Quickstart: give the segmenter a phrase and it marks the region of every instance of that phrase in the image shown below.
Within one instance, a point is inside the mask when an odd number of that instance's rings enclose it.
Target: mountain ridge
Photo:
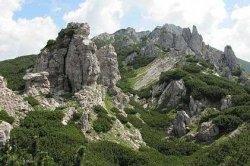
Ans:
[[[69,23],[66,28],[62,29],[55,40],[49,40],[36,59],[34,66],[25,64],[28,70],[17,74],[25,79],[25,88],[18,95],[10,90],[5,79],[1,77],[0,82],[0,144],[0,161],[5,165],[13,163],[24,165],[30,163],[46,165],[164,165],[168,164],[173,165],[226,165],[230,163],[236,163],[242,165],[250,163],[249,158],[249,114],[250,91],[245,77],[230,46],[226,46],[222,52],[204,43],[202,37],[194,25],[192,32],[189,28],[182,28],[168,24],[156,28],[151,32],[137,32],[131,28],[119,30],[113,34],[104,33],[89,40],[90,28],[87,23]]]

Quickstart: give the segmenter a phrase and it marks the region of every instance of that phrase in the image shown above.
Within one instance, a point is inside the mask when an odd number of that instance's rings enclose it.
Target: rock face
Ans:
[[[84,113],[81,118],[81,126],[82,130],[86,131],[89,130],[90,126],[89,128],[88,114],[89,113]]]
[[[74,113],[78,112],[77,111],[74,107],[70,107],[68,108],[66,109],[68,110],[65,110],[64,116],[62,120],[62,124],[65,125],[67,125],[69,121],[73,118]]]
[[[13,127],[9,123],[2,121],[0,121],[0,145],[3,144],[3,145],[7,143],[7,142],[10,138],[10,133]]]
[[[76,92],[82,88],[82,86],[86,86],[95,84],[97,81],[98,76],[100,72],[100,69],[98,60],[95,54],[96,50],[96,47],[94,43],[90,40],[84,36],[80,35],[75,35],[72,39],[71,41],[66,59],[66,75],[68,79],[70,87],[72,88],[72,91]]]
[[[231,95],[227,95],[226,97],[221,100],[221,110],[222,110],[226,109],[232,106],[232,99]]]
[[[215,138],[219,133],[219,128],[216,126],[210,121],[211,122],[205,122],[201,124],[201,126],[200,130],[197,134],[196,136],[198,141],[207,142],[213,140],[214,136]]]
[[[7,88],[7,84],[6,80],[2,77],[0,75],[0,104],[1,108],[5,110],[9,115],[15,118],[18,123],[18,120],[26,115],[24,114],[32,110],[31,106],[27,103],[29,102],[24,101],[22,97],[17,95],[11,90]]]
[[[28,95],[35,96],[39,96],[43,95],[45,96],[50,94],[50,83],[48,79],[49,73],[47,72],[42,72],[40,73],[30,73],[26,74],[23,78],[26,82],[25,94],[26,93]]]
[[[195,100],[191,95],[190,97],[189,109],[188,113],[191,117],[195,115],[196,115],[202,111],[203,111],[204,107],[205,107],[203,103],[201,101]]]
[[[107,45],[109,46],[105,46],[99,49],[96,54],[100,64],[101,72],[100,76],[99,77],[99,82],[103,85],[110,87],[114,87],[119,79],[121,78],[120,73],[118,67],[117,55],[113,46],[111,45]]]
[[[186,89],[183,80],[179,80],[175,81],[171,81],[162,93],[158,101],[158,105],[165,104],[169,107],[177,107],[180,102],[181,98],[185,96],[186,94]]]
[[[173,128],[172,130],[175,135],[179,137],[180,137],[186,134],[189,130],[187,126],[188,125],[190,124],[190,118],[186,112],[184,111],[178,111],[175,119],[173,123]]]
[[[53,92],[57,92],[61,90],[68,91],[76,91],[81,90],[82,86],[95,84],[100,72],[99,64],[97,58],[95,54],[96,50],[96,46],[92,41],[87,38],[90,32],[88,24],[82,23],[69,23],[66,29],[62,30],[56,40],[53,44],[47,44],[47,45],[38,56],[38,58],[34,70],[36,72],[40,72],[47,71],[49,74],[49,80],[51,85],[51,89]]]

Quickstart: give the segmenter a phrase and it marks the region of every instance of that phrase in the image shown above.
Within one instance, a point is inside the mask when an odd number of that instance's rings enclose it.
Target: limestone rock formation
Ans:
[[[118,67],[117,55],[113,46],[111,45],[107,45],[109,46],[105,46],[99,49],[96,54],[99,62],[100,64],[101,72],[99,78],[99,82],[103,85],[107,86],[108,87],[114,87],[119,79],[121,78],[120,73]]]
[[[197,100],[195,100],[191,95],[190,97],[189,109],[188,113],[191,117],[195,115],[196,115],[202,111],[203,111],[203,110],[205,106],[201,101]]]
[[[186,134],[189,130],[190,129],[186,126],[190,124],[190,118],[186,112],[184,111],[178,111],[175,119],[173,123],[173,127],[172,131],[176,136],[180,137]]]
[[[7,143],[7,142],[10,138],[10,133],[13,127],[12,126],[12,125],[4,121],[0,121],[0,145],[3,144],[3,145]]]
[[[1,108],[5,110],[9,115],[15,118],[15,119],[17,123],[19,119],[24,117],[26,112],[32,111],[32,109],[28,102],[24,101],[22,97],[18,95],[17,95],[11,90],[7,88],[7,83],[5,79],[1,76],[0,77],[0,104]]]
[[[54,43],[46,46],[38,56],[34,71],[39,72],[47,71],[49,74],[49,79],[51,86],[52,92],[57,92],[61,90],[68,91],[72,91],[76,92],[82,88],[82,86],[95,84],[97,79],[100,72],[99,64],[97,58],[95,54],[96,50],[96,46],[92,41],[87,38],[90,32],[88,24],[84,23],[69,23],[66,29],[62,30]]]
[[[64,118],[63,116],[62,123],[63,125],[67,125],[69,121],[73,118],[74,113],[78,112],[77,111],[74,107],[70,107],[66,109],[64,113]]]
[[[81,129],[85,131],[89,130],[90,126],[89,128],[88,114],[89,113],[83,113],[82,117],[81,118]]]
[[[198,132],[196,136],[198,138],[196,139],[203,142],[207,142],[213,140],[213,138],[217,136],[219,133],[219,128],[216,126],[210,121],[211,122],[203,122],[201,125],[200,131]]]
[[[180,102],[181,98],[185,96],[186,94],[186,89],[183,80],[178,80],[176,81],[171,81],[169,84],[162,93],[158,101],[158,105],[164,104],[169,107],[177,107]]]
[[[22,78],[26,81],[26,85],[25,92],[27,95],[36,96],[45,96],[50,94],[50,83],[48,79],[49,73],[47,72],[43,72],[39,73],[28,73]]]
[[[95,54],[96,50],[96,47],[94,43],[90,40],[81,36],[75,35],[72,39],[71,41],[66,59],[66,66],[65,71],[66,69],[66,75],[69,81],[69,84],[74,92],[78,91],[79,90],[84,86],[92,85],[96,83],[97,81],[98,76],[100,72],[100,69],[98,60]]]
[[[228,108],[232,106],[232,99],[231,95],[227,95],[226,97],[221,100],[221,108],[219,109],[223,110]]]

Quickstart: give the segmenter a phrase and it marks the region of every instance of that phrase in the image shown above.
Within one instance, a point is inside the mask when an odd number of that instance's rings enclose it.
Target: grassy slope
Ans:
[[[238,59],[238,63],[240,64],[243,69],[245,69],[246,72],[250,72],[250,62],[244,61],[245,60]]]
[[[0,64],[0,75],[1,75],[7,79],[9,88],[15,91],[19,90],[23,90],[25,85],[23,79],[22,79],[26,72],[26,70],[34,65],[36,57],[35,55],[26,55],[28,56],[24,56],[9,60],[1,61]]]

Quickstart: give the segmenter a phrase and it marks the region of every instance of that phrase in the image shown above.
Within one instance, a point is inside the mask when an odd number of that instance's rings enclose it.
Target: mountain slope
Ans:
[[[25,80],[24,82],[23,77],[26,73],[26,70],[33,67],[35,63],[36,56],[34,55],[29,55],[25,56],[22,56],[14,59],[2,61],[0,63],[0,75],[1,75],[7,79],[8,83],[8,87],[13,90],[16,91],[20,90],[24,90],[25,86]]]
[[[223,52],[204,44],[202,37],[194,26],[192,30],[167,24],[161,27],[157,27],[151,32],[137,32],[131,28],[123,29],[111,34],[104,33],[90,40],[88,36],[91,28],[85,23],[69,23],[67,27],[60,32],[55,40],[49,40],[38,56],[32,71],[24,76],[26,84],[23,94],[16,96],[25,100],[27,105],[34,108],[30,111],[19,109],[14,111],[23,115],[19,122],[14,117],[15,125],[12,130],[11,124],[0,122],[0,140],[3,144],[0,148],[0,160],[3,165],[26,165],[30,164],[47,165],[102,165],[106,166],[119,165],[146,165],[150,166],[167,165],[249,165],[250,119],[250,89],[239,82],[241,75],[233,50],[230,46],[226,46]],[[1,103],[3,120],[11,119],[9,96],[0,98]],[[0,81],[0,93],[11,92],[4,81]]]
[[[250,62],[248,62],[238,58],[237,60],[240,65],[246,72],[250,72]]]

